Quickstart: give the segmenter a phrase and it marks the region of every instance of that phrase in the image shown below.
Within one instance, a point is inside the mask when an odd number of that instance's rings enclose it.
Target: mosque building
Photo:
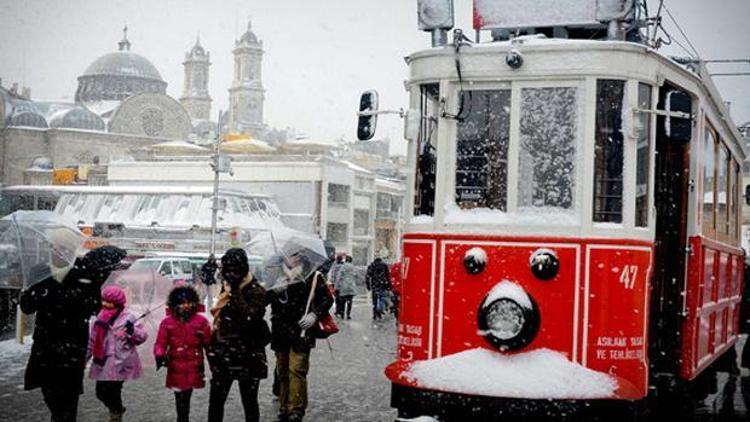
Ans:
[[[130,156],[134,151],[165,143],[195,141],[212,139],[217,130],[217,123],[211,120],[211,97],[208,90],[210,55],[197,38],[194,46],[185,54],[183,91],[179,101],[166,94],[167,84],[156,67],[146,58],[132,50],[125,26],[117,50],[98,57],[80,74],[74,101],[44,101],[32,99],[30,90],[4,87],[0,83],[0,184],[44,183],[44,180],[33,180],[33,175],[40,174],[36,166],[59,168],[70,166],[105,164],[112,158]],[[264,90],[261,77],[263,48],[261,42],[248,25],[247,31],[234,43],[234,78],[229,90],[229,109],[223,132],[243,133],[260,140],[267,131],[263,118]]]

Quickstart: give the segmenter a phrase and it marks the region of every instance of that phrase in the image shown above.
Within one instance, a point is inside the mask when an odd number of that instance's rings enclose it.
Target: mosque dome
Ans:
[[[118,51],[103,55],[90,64],[82,76],[111,76],[134,77],[163,81],[160,74],[156,68],[149,60],[142,56],[129,51]]]
[[[145,57],[129,51],[131,44],[127,38],[127,26],[124,37],[119,43],[119,51],[106,54],[94,60],[78,78],[79,83],[75,98],[77,102],[122,101],[133,95],[143,93],[151,93],[166,94],[167,85],[154,65]]]

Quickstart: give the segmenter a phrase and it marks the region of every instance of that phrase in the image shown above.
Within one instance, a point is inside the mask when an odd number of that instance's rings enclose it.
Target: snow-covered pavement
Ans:
[[[361,296],[354,304],[353,321],[338,321],[342,331],[331,337],[332,352],[325,341],[319,342],[311,361],[309,404],[307,421],[318,422],[341,421],[383,422],[396,420],[396,412],[390,408],[390,385],[383,374],[383,369],[394,357],[396,328],[394,320],[390,318],[376,324],[372,322],[369,303]],[[23,346],[9,340],[0,343],[0,421],[33,422],[48,420],[49,416],[39,390],[28,392],[23,390],[23,372],[30,348],[30,340]],[[157,373],[149,363],[143,379],[125,383],[123,398],[127,410],[125,420],[142,422],[175,420],[173,393],[164,387],[164,370]],[[719,373],[717,391],[696,408],[692,421],[744,421],[747,416],[746,409],[750,400],[750,372],[743,370],[744,377]],[[106,420],[108,413],[94,395],[94,383],[85,379],[85,392],[80,401],[78,421],[83,422],[95,422]],[[276,403],[271,392],[271,378],[261,382],[259,397],[262,421],[274,421],[276,417]],[[193,393],[191,420],[202,421],[207,419],[208,387]],[[236,385],[234,386],[225,408],[227,421],[242,421],[242,410]],[[273,355],[269,348],[268,353],[270,373],[273,367]],[[142,354],[149,354],[150,350],[142,350]]]
[[[371,320],[370,308],[364,300],[355,302],[352,321],[338,321],[341,331],[330,338],[332,353],[325,341],[319,342],[311,358],[309,405],[306,421],[393,421],[397,413],[389,407],[390,385],[383,374],[383,368],[394,356],[396,333],[394,320],[390,319],[374,324]],[[28,355],[29,345],[17,346],[10,341],[0,343],[0,421],[33,422],[48,420],[49,416],[39,389],[29,392],[23,390],[23,371]],[[164,387],[165,370],[156,373],[152,365],[145,369],[145,377],[139,381],[126,382],[123,392],[123,400],[127,409],[125,421],[161,422],[175,419],[173,393]],[[79,408],[79,422],[96,422],[107,419],[107,411],[94,395],[94,383],[86,378]],[[259,397],[262,421],[274,421],[277,415],[276,403],[271,392],[271,378],[261,381]],[[207,419],[208,387],[194,392],[192,399],[191,420],[202,421]],[[243,421],[241,403],[235,382],[226,405],[225,421]],[[273,374],[273,354],[268,348],[269,374]],[[142,354],[151,352],[143,349]]]

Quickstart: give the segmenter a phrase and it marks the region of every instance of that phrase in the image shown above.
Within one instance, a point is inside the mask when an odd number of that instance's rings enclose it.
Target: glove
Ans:
[[[304,330],[306,330],[310,328],[314,325],[317,320],[317,316],[314,312],[310,312],[305,315],[299,320],[298,325]]]
[[[132,336],[134,333],[134,323],[131,321],[127,321],[125,324],[125,332],[127,335]]]
[[[156,365],[156,371],[159,371],[160,368],[166,366],[168,361],[168,357],[166,356],[157,356],[155,357]]]

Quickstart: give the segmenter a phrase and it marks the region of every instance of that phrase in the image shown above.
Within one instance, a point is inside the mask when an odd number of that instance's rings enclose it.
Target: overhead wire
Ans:
[[[667,6],[664,4],[664,9],[669,17],[681,34],[687,43],[695,54],[696,58],[700,58],[700,54],[695,47],[685,32],[671,13]]]

